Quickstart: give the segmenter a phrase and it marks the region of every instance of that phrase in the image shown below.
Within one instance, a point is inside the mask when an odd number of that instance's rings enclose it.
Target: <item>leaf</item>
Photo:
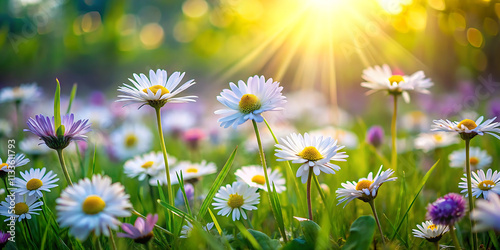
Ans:
[[[65,136],[64,135],[65,131],[65,127],[64,125],[60,125],[57,129],[56,131],[56,135],[59,137]]]
[[[393,234],[391,238],[391,242],[396,236],[396,235],[400,229],[405,219],[408,214],[414,203],[418,197],[428,179],[439,162],[439,159],[428,171],[424,176],[418,188],[418,192],[415,195],[413,199],[405,213],[398,224],[395,231],[394,230]]]
[[[313,221],[311,220],[305,220],[299,222],[301,226],[303,234],[304,234],[304,239],[313,246],[315,245],[316,241],[317,238],[321,229],[319,225]]]
[[[169,210],[165,210],[164,212],[167,228],[169,230],[173,230],[173,228],[171,228],[171,224],[170,221],[171,217],[169,212],[167,211]],[[166,200],[164,193],[162,189],[162,187],[158,179],[157,182],[157,186],[159,193],[159,194],[161,200]]]
[[[180,171],[180,175],[176,171],[176,174],[180,188],[181,191],[183,196],[184,202],[188,212],[188,214],[192,216],[192,213],[187,196],[185,192],[184,183],[183,175],[182,171]]]
[[[195,223],[195,219],[190,215],[183,211],[173,206],[172,206],[166,202],[162,200],[158,199],[157,202],[162,206],[171,211],[178,216],[182,218],[184,217],[185,218],[189,220],[194,223]]]
[[[221,234],[222,236],[222,230],[218,222],[218,221],[215,216],[211,210],[212,209],[208,209],[208,211],[216,228],[220,236]]]
[[[352,223],[350,230],[349,236],[345,244],[342,248],[346,250],[355,249],[369,249],[374,237],[376,224],[375,219],[371,216],[361,216]]]
[[[205,199],[202,204],[198,213],[198,218],[203,218],[209,207],[216,193],[222,184],[223,181],[227,175],[229,171],[230,170],[235,157],[238,147],[236,147],[231,154],[212,185]]]
[[[241,223],[242,222],[236,221],[235,220],[235,224],[240,231],[241,232],[237,235],[240,240],[243,240],[241,236],[243,236],[253,247],[253,249],[263,249],[259,244],[256,239]]]
[[[267,235],[259,231],[251,229],[246,229],[241,222],[237,221],[236,225],[240,231],[237,236],[238,240],[240,240],[239,244],[243,243],[243,246],[239,245],[235,242],[237,244],[233,244],[233,247],[237,249],[253,249],[272,250],[280,248],[281,246],[280,242],[276,239],[272,239]]]
[[[77,84],[75,83],[72,88],[69,101],[68,107],[66,113],[66,114],[70,114],[71,109],[72,105],[72,103],[76,95],[77,89]]]
[[[60,128],[61,123],[60,104],[60,83],[58,79],[56,78],[57,85],[54,98],[54,131],[58,131],[59,126]]]
[[[284,221],[282,211],[281,203],[279,199],[279,197],[276,191],[275,183],[273,181],[272,186],[273,184],[272,189],[270,193],[269,194],[272,202],[271,203],[275,212],[275,217],[278,223],[279,229],[285,243],[288,241],[286,236],[285,229]]]

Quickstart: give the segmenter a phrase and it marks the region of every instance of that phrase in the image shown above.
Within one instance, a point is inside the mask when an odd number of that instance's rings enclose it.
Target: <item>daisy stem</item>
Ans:
[[[156,224],[154,226],[161,231],[162,231],[167,234],[170,235],[174,235],[171,232],[164,228]],[[132,209],[132,213],[144,219],[147,219],[147,217],[141,214],[137,211],[134,209]]]
[[[117,250],[116,244],[113,234],[113,230],[112,232],[111,228],[108,227],[109,234],[110,236],[110,240],[112,244],[112,248],[113,250]]]
[[[33,235],[28,223],[28,220],[26,219],[22,221],[24,222],[28,232],[30,240],[33,242],[35,242],[33,239],[34,235]]]
[[[470,157],[470,139],[466,139],[465,141],[466,161],[466,166],[467,186],[468,198],[469,204],[468,209],[469,214],[473,210],[474,206],[473,199],[472,191],[471,178]],[[471,229],[470,233],[471,243],[471,248],[476,250],[476,246],[475,242],[477,242],[477,234],[476,234],[472,232],[472,228],[474,227],[474,223],[471,217],[469,215],[469,218]]]
[[[455,244],[455,249],[459,250],[461,249],[460,244],[456,235],[455,228],[454,230],[454,225],[450,225],[449,227],[450,231],[450,234],[452,238],[453,242],[454,246]]]
[[[252,120],[252,122],[255,133],[257,140],[262,166],[263,166],[266,185],[268,192],[269,204],[271,205],[271,209],[274,217],[277,222],[278,220],[276,217],[276,211],[274,211],[273,201],[271,198],[271,191],[268,174],[267,169],[267,164],[265,159],[265,155],[264,153],[260,135],[257,124],[255,120]],[[285,232],[282,232],[281,228],[280,227],[280,233],[286,243],[287,238]]]
[[[60,164],[67,182],[68,185],[73,186],[73,184],[69,175],[64,159],[63,150],[61,149],[57,149],[57,152]]]
[[[158,211],[157,210],[157,205],[156,207],[157,202],[155,202],[156,200],[154,193],[154,190],[152,185],[149,185],[150,177],[150,176],[147,177],[147,181],[146,183],[149,188],[150,195],[152,199],[153,207],[152,207],[154,212]]]
[[[397,118],[397,100],[398,96],[397,95],[393,95],[393,113],[391,125],[391,132],[392,146],[392,150],[391,159],[392,167],[396,172],[397,168],[397,142],[396,144],[397,138],[397,128],[396,124]]]
[[[253,229],[254,229],[252,224],[251,221],[251,220],[248,214],[247,215],[247,222],[250,228]]]
[[[311,185],[313,172],[313,168],[310,168],[309,170],[307,182],[307,197],[308,209],[309,219],[312,220],[313,220],[312,208],[311,197]]]
[[[376,221],[379,231],[380,232],[383,245],[385,245],[385,240],[384,236],[380,223],[376,210],[376,208],[374,204],[374,200],[372,200],[368,202],[370,205]]]
[[[439,246],[439,241],[435,241],[437,242],[434,242],[435,249],[439,250],[440,249]]]
[[[160,108],[155,108],[158,129],[160,140],[161,148],[164,158],[166,172],[167,182],[167,189],[168,201],[169,205],[174,206],[174,199],[172,191],[170,175],[169,169],[168,158],[162,128],[161,121],[161,117]],[[169,220],[171,224],[171,230],[173,227],[173,217],[172,213],[169,212]]]
[[[19,138],[18,136],[19,140],[22,136],[21,121],[22,114],[21,113],[21,103],[20,101],[16,101],[15,103],[16,117],[16,121],[17,131]]]
[[[6,190],[8,194],[11,194],[10,190],[8,186],[6,178],[7,180],[7,177],[6,177],[1,178],[3,179],[3,182],[5,186],[5,190]]]

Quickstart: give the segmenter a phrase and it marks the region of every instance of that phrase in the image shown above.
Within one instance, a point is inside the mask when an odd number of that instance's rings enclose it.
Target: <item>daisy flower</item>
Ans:
[[[179,238],[188,238],[190,235],[192,231],[194,226],[189,221],[185,221],[187,222],[187,225],[182,226],[181,234]],[[211,223],[209,223],[205,226],[202,227],[202,229],[208,232],[209,231],[213,228],[214,224],[212,221]]]
[[[470,154],[469,160],[471,169],[480,169],[484,168],[488,166],[492,163],[492,156],[488,155],[487,151],[481,149],[477,147],[470,147]],[[453,152],[449,155],[450,167],[461,168],[465,168],[466,164],[466,155],[465,148],[461,150],[457,150]]]
[[[340,144],[344,145],[347,149],[354,149],[358,147],[358,138],[356,134],[350,131],[345,130],[343,129],[337,128],[330,126],[328,126],[323,128],[309,132],[310,136],[322,136],[327,137],[336,138]]]
[[[14,171],[14,169],[18,167],[23,166],[30,162],[30,160],[26,158],[24,154],[19,153],[14,156],[10,155],[9,156],[5,162],[4,163],[0,157],[0,177],[2,178],[6,176],[10,171]]]
[[[47,146],[42,143],[40,143],[40,140],[35,137],[30,137],[23,139],[19,144],[19,149],[20,147],[21,151],[26,153],[30,155],[42,155],[48,153],[50,150]]]
[[[450,193],[438,199],[433,203],[428,205],[426,217],[434,222],[434,223],[442,225],[453,225],[461,219],[465,215],[466,211],[466,202],[464,198],[460,195],[455,193]]]
[[[31,219],[33,215],[39,215],[38,211],[43,210],[40,208],[43,204],[43,201],[38,201],[39,197],[35,195],[31,196],[17,194],[8,195],[5,200],[0,203],[0,214],[7,217],[9,217],[3,221],[10,221],[12,216],[18,220],[18,221],[22,221],[24,219]],[[14,208],[12,211],[12,207]]]
[[[18,188],[14,191],[22,195],[27,194],[30,196],[36,195],[38,197],[43,197],[42,191],[50,192],[50,189],[59,186],[55,184],[59,179],[56,174],[50,171],[46,174],[46,168],[38,169],[33,169],[33,168],[28,171],[24,172],[20,172],[22,178],[15,177],[14,186]]]
[[[337,145],[337,141],[329,137],[317,136],[311,136],[307,133],[303,135],[294,133],[284,138],[280,138],[280,144],[274,145],[277,147],[275,156],[278,157],[277,161],[292,161],[292,163],[301,163],[302,165],[297,171],[296,177],[301,177],[302,184],[307,182],[310,168],[312,168],[315,175],[319,175],[321,171],[328,174],[333,174],[341,168],[334,164],[330,163],[330,161],[344,161],[349,156],[342,152],[337,151],[345,147]]]
[[[201,177],[207,175],[211,174],[216,173],[217,169],[215,163],[203,160],[201,163],[192,163],[188,161],[183,161],[179,162],[177,166],[171,170],[173,179],[171,178],[172,184],[178,184],[177,175],[174,173],[180,174],[181,170],[182,172],[184,181],[191,180],[196,180]],[[164,175],[165,179],[167,177]]]
[[[150,178],[157,175],[161,171],[165,169],[163,156],[162,152],[152,152],[137,156],[125,162],[124,167],[124,171],[127,176],[131,178],[136,178],[136,176],[139,181],[143,181],[146,177]],[[169,156],[169,161],[171,161]]]
[[[500,231],[500,197],[496,195],[491,195],[488,200],[482,200],[480,199],[476,201],[476,208],[472,211],[471,215],[472,219],[476,221],[476,224],[473,231],[486,231],[492,229],[496,231]]]
[[[256,187],[263,190],[267,192],[267,186],[265,182],[264,170],[262,166],[254,165],[249,166],[245,166],[240,169],[238,169],[235,173],[238,179],[246,183],[252,187]],[[277,193],[280,193],[286,190],[285,182],[286,182],[282,175],[280,171],[276,169],[271,171],[269,167],[267,170],[269,180],[271,184],[270,186],[272,189],[274,183]]]
[[[167,102],[176,103],[194,102],[197,97],[193,96],[175,97],[180,93],[195,84],[194,80],[190,80],[186,82],[179,87],[177,87],[184,77],[185,73],[175,72],[168,77],[167,71],[158,69],[155,73],[152,69],[149,72],[149,79],[145,74],[136,75],[138,74],[133,74],[135,81],[129,78],[129,80],[133,85],[124,84],[124,86],[119,87],[118,90],[122,95],[118,95],[119,101],[127,102],[129,104],[140,104],[140,108],[145,105],[149,105],[154,108],[162,108]]]
[[[341,184],[343,188],[339,188],[336,192],[337,194],[337,198],[340,199],[337,205],[346,202],[344,207],[351,201],[357,198],[365,202],[369,202],[376,198],[378,194],[378,190],[381,185],[386,182],[390,181],[394,181],[398,178],[396,177],[389,178],[393,173],[394,175],[394,170],[390,169],[382,172],[382,165],[374,178],[372,172],[370,172],[367,178],[362,178],[357,182],[347,182]]]
[[[443,120],[434,120],[433,123],[434,123],[432,131],[454,132],[459,133],[462,139],[467,140],[471,139],[477,135],[481,135],[482,137],[485,133],[491,135],[500,140],[500,135],[497,134],[500,133],[500,122],[494,122],[496,118],[489,119],[483,122],[484,117],[482,116],[475,121],[469,119],[465,119],[459,122],[455,121]]]
[[[153,230],[155,225],[158,220],[158,214],[153,215],[149,214],[146,216],[146,220],[140,217],[138,217],[133,225],[124,222],[121,226],[126,233],[117,233],[117,237],[128,238],[133,239],[135,243],[146,244],[154,237]]]
[[[235,221],[240,219],[240,215],[245,219],[247,219],[246,211],[256,210],[257,209],[256,205],[260,203],[260,196],[258,192],[256,187],[251,187],[245,183],[237,182],[233,182],[233,184],[231,185],[222,186],[219,190],[214,199],[215,202],[212,203],[216,210],[221,210],[216,214],[224,216],[228,216],[232,213],[232,220]]]
[[[253,120],[256,122],[263,122],[262,112],[271,111],[283,110],[283,105],[287,102],[281,92],[283,87],[279,86],[279,82],[274,82],[272,78],[270,78],[266,81],[263,75],[260,77],[256,75],[248,78],[247,83],[240,80],[237,85],[231,82],[230,85],[230,89],[224,89],[217,98],[220,103],[227,107],[226,109],[222,109],[215,111],[215,114],[222,115],[224,116],[217,121],[221,123],[220,126],[226,128],[232,125],[235,128],[248,120]]]
[[[130,158],[135,155],[143,153],[151,149],[152,142],[153,136],[151,132],[148,128],[143,125],[137,123],[135,124],[126,124],[111,133],[110,137],[111,143],[113,146],[113,151],[118,158],[122,160]]]
[[[484,170],[479,170],[476,172],[472,172],[472,195],[478,199],[483,194],[483,198],[488,200],[491,196],[500,195],[500,185],[498,185],[500,181],[500,173],[497,171],[492,172],[492,169],[488,169],[485,175]],[[459,183],[459,188],[463,189],[460,193],[466,193],[465,196],[468,196],[467,192],[468,190],[466,174],[463,174],[465,178],[461,178],[462,182]]]
[[[361,84],[361,86],[372,89],[366,94],[370,94],[381,91],[387,91],[389,94],[396,95],[402,94],[403,98],[407,103],[411,100],[408,91],[412,90],[420,93],[429,94],[429,87],[433,86],[432,82],[428,77],[427,79],[422,71],[418,71],[410,76],[393,74],[393,73],[388,65],[382,65],[382,67],[378,66],[373,67],[363,70],[362,78],[366,81]]]
[[[7,87],[3,88],[0,92],[0,103],[11,102],[29,102],[33,101],[33,99],[38,97],[40,95],[41,91],[39,87],[38,87],[36,83],[33,83],[29,84],[21,84],[20,86],[12,87]]]
[[[123,185],[116,183],[112,184],[110,177],[98,175],[94,175],[91,179],[85,178],[73,186],[69,186],[61,193],[61,197],[56,200],[57,205],[56,208],[58,216],[58,221],[61,227],[70,227],[70,233],[80,240],[85,240],[92,231],[98,237],[101,233],[109,237],[109,229],[113,230],[117,230],[120,223],[117,217],[127,217],[131,215],[130,210],[132,206],[129,201],[129,195],[125,194]]]
[[[437,148],[445,147],[450,145],[455,144],[458,142],[458,138],[453,134],[442,132],[434,132],[432,133],[422,133],[418,135],[414,142],[415,146],[415,148],[423,150],[424,152],[428,152]]]
[[[72,141],[85,141],[87,137],[85,134],[92,130],[90,128],[91,124],[86,120],[77,120],[76,122],[73,114],[63,115],[61,118],[61,126],[64,126],[64,136],[57,136],[54,127],[54,116],[51,118],[40,114],[40,115],[35,116],[35,119],[31,118],[27,121],[28,129],[24,129],[24,131],[28,131],[40,137],[41,140],[50,148],[57,150],[66,148],[70,143]]]
[[[435,224],[430,220],[424,222],[423,221],[421,225],[416,224],[418,229],[412,229],[414,237],[421,238],[425,239],[430,242],[438,242],[446,232],[450,231],[449,230],[448,226],[438,225]]]

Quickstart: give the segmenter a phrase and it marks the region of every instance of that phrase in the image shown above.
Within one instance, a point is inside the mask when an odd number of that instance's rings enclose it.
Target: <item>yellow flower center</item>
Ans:
[[[137,137],[133,134],[130,134],[126,136],[125,141],[125,146],[129,148],[134,146],[137,142],[138,141]]]
[[[437,229],[437,226],[434,224],[432,224],[428,226],[427,229],[431,229],[433,231]]]
[[[476,157],[471,157],[469,160],[470,164],[473,165],[477,165],[479,163],[479,159]]]
[[[362,180],[358,182],[355,188],[355,189],[359,191],[365,189],[369,189],[369,188],[373,182],[374,181],[366,180]]]
[[[161,93],[160,97],[166,94],[170,93],[168,89],[160,85],[155,85],[146,89],[143,89],[142,91],[147,94],[148,93],[148,89],[152,91],[152,93],[156,94],[160,89]]]
[[[483,181],[478,184],[478,188],[484,191],[486,191],[491,190],[494,186],[495,188],[495,183],[493,181],[489,180],[485,180]]]
[[[4,169],[2,168],[7,167],[9,166],[7,163],[4,163],[0,164],[0,169]]]
[[[313,146],[307,146],[297,155],[301,157],[302,158],[311,161],[316,161],[320,160],[324,158],[318,150]]]
[[[151,166],[155,163],[152,161],[149,161],[145,162],[142,166],[141,164],[141,168],[147,169],[151,167],[153,167]]]
[[[247,114],[252,112],[260,108],[261,106],[260,99],[259,101],[258,97],[252,94],[246,94],[242,96],[239,103],[239,108],[242,113],[246,113]]]
[[[20,203],[15,204],[14,209],[14,213],[17,215],[21,215],[29,212],[29,208],[27,204],[23,202],[18,202]]]
[[[392,76],[388,78],[390,79],[388,79],[391,85],[394,83],[399,84],[400,82],[404,82],[404,80],[403,76],[399,75],[392,75]]]
[[[89,195],[84,201],[82,205],[82,209],[84,213],[92,215],[100,212],[105,208],[106,204],[102,199],[102,198],[97,195]]]
[[[198,173],[199,170],[196,168],[190,167],[192,168],[189,168],[185,171],[188,173]]]
[[[460,129],[462,126],[463,125],[470,130],[474,129],[478,126],[477,125],[473,120],[467,119],[462,120],[457,126]]]
[[[34,178],[30,180],[29,180],[26,185],[26,188],[31,191],[32,190],[36,190],[42,186],[43,184],[43,182],[41,180]]]
[[[436,142],[441,142],[443,139],[442,135],[436,134],[435,133],[434,138]]]
[[[243,196],[237,193],[235,194],[230,194],[230,195],[229,199],[227,203],[232,209],[241,207],[244,203],[244,201]]]
[[[266,183],[265,181],[265,177],[262,175],[256,175],[252,177],[251,181],[258,184],[264,185]]]

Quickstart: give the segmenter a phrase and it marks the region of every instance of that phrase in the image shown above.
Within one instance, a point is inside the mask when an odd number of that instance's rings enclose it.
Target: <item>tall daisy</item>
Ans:
[[[43,210],[40,208],[43,204],[43,201],[38,201],[39,197],[35,195],[31,196],[25,195],[21,195],[18,193],[11,195],[7,196],[5,200],[0,203],[0,214],[8,218],[3,221],[9,221],[13,217],[20,221],[24,219],[31,219],[33,215],[39,215],[38,211]]]
[[[287,102],[281,92],[283,87],[279,86],[279,82],[274,82],[272,78],[266,79],[262,76],[258,76],[248,77],[247,83],[240,80],[237,85],[231,82],[230,85],[230,89],[224,89],[216,99],[227,108],[215,111],[215,114],[224,116],[218,120],[224,128],[231,126],[236,127],[242,124],[248,120],[252,120],[256,122],[262,122],[264,119],[261,114],[267,111],[272,111],[283,110],[283,105]]]
[[[374,199],[378,196],[378,190],[383,183],[391,181],[395,181],[398,177],[390,177],[394,172],[394,170],[390,169],[382,172],[382,165],[379,170],[374,177],[372,172],[370,172],[367,178],[362,178],[357,182],[347,182],[341,184],[343,188],[339,188],[336,192],[337,194],[337,198],[340,199],[337,205],[346,202],[344,207],[351,201],[355,199],[359,199],[370,204],[371,208],[376,220],[380,233],[382,237],[382,242],[385,242],[383,234],[374,203]]]
[[[143,153],[151,149],[151,145],[153,136],[150,130],[145,126],[141,124],[137,123],[131,124],[126,124],[111,133],[110,138],[111,142],[113,146],[113,151],[119,159],[124,160],[132,157],[135,155]]]
[[[117,217],[127,217],[131,215],[130,210],[132,206],[129,200],[129,195],[124,192],[124,187],[119,183],[112,184],[110,177],[98,175],[94,175],[91,179],[85,178],[73,186],[69,186],[61,193],[61,197],[56,200],[57,205],[56,208],[58,215],[57,219],[61,227],[70,227],[70,233],[80,240],[85,240],[92,231],[98,237],[101,233],[106,236],[110,236],[110,230],[117,230],[120,223]]]
[[[330,163],[330,161],[344,161],[349,156],[342,152],[337,152],[341,149],[345,147],[337,145],[337,141],[329,137],[317,136],[311,136],[307,133],[303,135],[294,133],[285,138],[281,138],[280,143],[275,145],[277,147],[275,155],[278,161],[292,161],[292,163],[300,163],[301,165],[297,171],[296,177],[301,177],[302,184],[307,182],[307,190],[309,217],[312,221],[312,204],[310,199],[312,174],[318,175],[322,172],[329,174],[333,174],[341,168],[334,164]]]
[[[410,97],[408,91],[414,91],[426,94],[430,93],[427,89],[433,85],[430,79],[426,78],[424,73],[421,71],[416,72],[410,76],[394,74],[388,65],[383,65],[382,67],[378,66],[368,68],[363,71],[362,77],[366,82],[361,83],[361,86],[372,89],[367,94],[383,91],[393,96],[393,115],[391,125],[392,148],[391,159],[393,168],[397,171],[397,142],[396,144],[397,130],[396,124],[397,118],[397,100],[399,95],[402,95],[403,99],[408,103],[410,101]]]
[[[476,208],[472,211],[471,215],[472,219],[476,221],[477,223],[473,230],[476,231],[484,231],[492,229],[496,231],[500,231],[500,197],[496,195],[492,195],[489,200],[483,200],[479,199],[476,203]]]
[[[492,169],[488,169],[486,173],[481,169],[476,172],[472,172],[472,195],[477,198],[478,198],[482,195],[484,199],[488,199],[492,196],[500,195],[500,184],[499,186],[500,178],[500,173],[497,171],[492,172]],[[459,183],[459,188],[462,189],[461,193],[467,193],[468,184],[466,176],[468,175],[464,174],[464,178],[461,178],[462,182]]]
[[[216,210],[221,210],[216,214],[224,216],[228,216],[232,213],[232,220],[235,221],[240,219],[240,215],[243,219],[247,219],[246,211],[256,210],[257,209],[256,205],[260,203],[260,196],[258,192],[256,187],[250,187],[247,183],[235,182],[233,184],[224,186],[221,187],[216,195],[212,204]]]
[[[470,147],[469,154],[469,162],[471,169],[471,171],[484,168],[488,166],[492,163],[492,158],[487,151],[482,149],[478,147]],[[449,155],[450,167],[459,168],[465,168],[466,164],[466,154],[465,149],[461,149],[463,150],[458,150],[454,151]]]
[[[256,187],[263,190],[267,192],[266,179],[265,181],[264,171],[262,167],[257,165],[252,165],[250,166],[246,166],[239,169],[234,173],[238,179],[246,183],[252,187]],[[286,190],[286,182],[279,170],[275,169],[273,170],[269,169],[267,170],[268,174],[269,182],[275,185],[277,194]]]
[[[417,224],[417,229],[412,229],[414,237],[426,239],[427,241],[432,242],[439,248],[439,241],[445,233],[447,233],[449,230],[448,226],[438,225],[435,224],[430,220],[424,222],[420,225]]]
[[[50,189],[59,186],[55,184],[59,179],[56,174],[51,171],[46,173],[46,168],[38,169],[33,169],[33,168],[28,171],[24,172],[20,172],[22,178],[15,177],[14,186],[18,188],[14,191],[22,195],[28,194],[28,196],[32,196],[36,195],[38,197],[43,197],[42,191],[50,192]]]

